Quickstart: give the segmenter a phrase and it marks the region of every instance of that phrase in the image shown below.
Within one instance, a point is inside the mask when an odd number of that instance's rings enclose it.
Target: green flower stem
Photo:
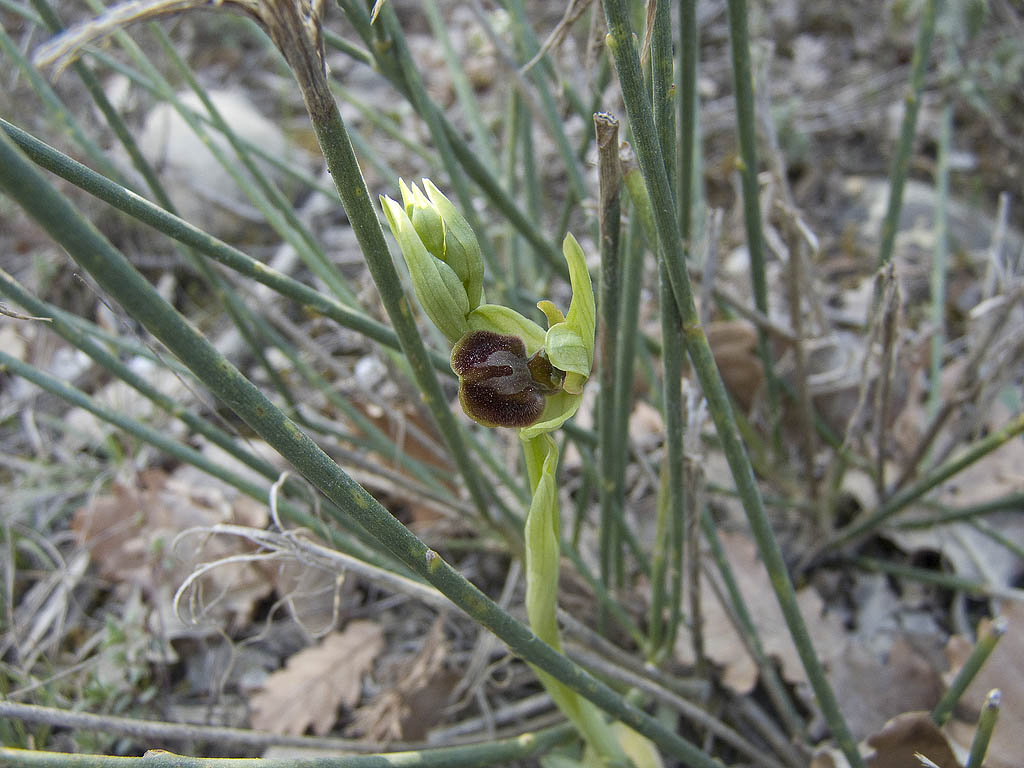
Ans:
[[[718,768],[718,763],[651,716],[627,703],[619,694],[558,653],[481,592],[415,536],[355,482],[186,321],[145,281],[90,223],[86,222],[63,196],[56,192],[18,151],[4,132],[0,132],[0,188],[16,201],[106,289],[194,372],[199,379],[314,485],[344,512],[339,516],[358,523],[398,558],[439,590],[476,621],[504,641],[510,649],[658,744],[667,753],[697,768]],[[278,5],[267,8],[288,13]]]
[[[878,262],[879,266],[887,264],[892,258],[896,233],[902,206],[903,192],[913,146],[922,92],[941,0],[926,0],[923,10],[911,64],[911,77],[905,97],[905,107],[900,136],[890,171],[889,179],[890,185],[887,211],[882,227]]]
[[[956,705],[964,693],[1009,627],[1006,617],[997,617],[983,636],[979,638],[973,650],[958,672],[946,692],[931,713],[932,720],[939,726],[944,725],[950,718]]]
[[[148,768],[402,768],[479,768],[523,760],[542,754],[567,740],[572,732],[568,725],[560,725],[548,729],[484,743],[391,753],[301,758],[213,758],[191,757],[165,752],[158,752],[141,757],[126,757],[33,751],[0,747],[0,763],[9,768],[132,768],[139,765]]]
[[[624,0],[602,0],[609,29],[608,44],[614,56],[630,123],[636,142],[635,148],[653,209],[662,261],[666,264],[683,326],[684,342],[703,390],[725,454],[743,502],[750,526],[795,645],[823,713],[842,751],[854,768],[861,768],[863,761],[841,713],[834,693],[828,683],[796,601],[795,592],[766,513],[748,456],[738,435],[730,402],[697,314],[691,286],[681,259],[674,258],[681,241],[673,200],[650,107],[644,98],[643,81]]]
[[[935,487],[1001,446],[1024,431],[1024,413],[1020,413],[1000,428],[977,441],[958,456],[933,469],[918,481],[889,498],[873,513],[859,521],[855,521],[828,539],[810,559],[855,541],[869,534],[894,515]]]
[[[972,742],[968,758],[965,764],[965,768],[982,768],[990,741],[998,718],[1002,695],[1000,689],[993,689],[988,693],[980,715],[975,735]]]
[[[561,643],[557,621],[557,598],[560,566],[561,542],[557,480],[558,449],[550,433],[522,440],[524,457],[532,493],[532,499],[525,526],[525,548],[526,608],[531,628],[539,638],[560,653]],[[618,742],[594,705],[558,680],[542,670],[536,669],[539,678],[556,705],[574,724],[587,742],[612,765],[629,765]]]

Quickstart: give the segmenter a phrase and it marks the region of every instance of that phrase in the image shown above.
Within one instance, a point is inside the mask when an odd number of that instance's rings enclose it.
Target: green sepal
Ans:
[[[381,202],[392,232],[398,243],[408,267],[414,290],[422,307],[435,326],[453,343],[470,330],[466,318],[470,311],[469,301],[462,283],[452,268],[429,253],[402,205],[388,197],[382,195]]]
[[[497,333],[519,336],[524,342],[527,356],[532,356],[545,345],[545,333],[541,326],[514,310],[503,305],[485,304],[474,308],[466,317],[470,330],[485,330]]]
[[[414,230],[419,237],[430,254],[442,261],[446,261],[444,257],[445,226],[441,215],[424,194],[414,183],[411,187],[399,178],[399,185],[405,210],[413,225]]]
[[[443,260],[450,265],[464,285],[471,309],[478,307],[482,301],[484,266],[481,248],[473,230],[463,215],[437,188],[429,179],[423,178],[423,184],[430,201],[444,223],[444,253]]]
[[[531,439],[558,429],[566,421],[576,414],[582,401],[582,394],[572,394],[567,391],[563,391],[548,397],[544,410],[536,422],[531,425],[520,430],[520,437],[525,440]]]

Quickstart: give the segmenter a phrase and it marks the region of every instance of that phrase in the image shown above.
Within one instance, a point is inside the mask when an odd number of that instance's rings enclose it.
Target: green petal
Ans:
[[[572,300],[564,322],[555,324],[548,330],[545,346],[552,365],[567,372],[575,373],[584,378],[589,376],[593,364],[596,324],[596,305],[592,284],[582,249],[570,232],[563,241],[563,253],[569,267],[572,290]]]
[[[408,195],[404,184],[400,179],[400,187],[402,191],[406,211],[412,222],[415,231],[431,255],[443,261],[444,255],[445,227],[440,213],[421,190],[414,183]]]

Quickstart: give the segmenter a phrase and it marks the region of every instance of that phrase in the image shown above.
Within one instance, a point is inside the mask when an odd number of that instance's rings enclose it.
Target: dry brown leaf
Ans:
[[[875,751],[867,760],[867,768],[922,768],[923,764],[918,755],[924,756],[942,768],[960,768],[960,763],[946,738],[932,720],[929,712],[906,712],[890,720],[880,732],[868,738],[866,743]]]
[[[421,650],[413,657],[400,662],[395,666],[394,685],[381,691],[373,700],[355,712],[349,733],[377,741],[406,740],[422,740],[432,725],[437,722],[443,713],[440,703],[444,702],[458,680],[458,676],[444,668],[443,662],[448,654],[448,646],[444,637],[444,616],[438,616],[424,641]]]
[[[175,538],[184,531],[225,522],[263,528],[267,519],[265,508],[208,477],[151,470],[141,473],[134,485],[115,483],[110,493],[94,497],[86,506],[77,509],[71,524],[78,544],[88,549],[102,576],[118,585],[142,586],[148,603],[154,610],[150,624],[165,639],[196,633],[195,627],[180,623],[171,606],[174,593],[198,564],[252,551],[251,545],[235,537],[205,537],[174,547]],[[247,625],[255,605],[271,593],[272,585],[263,572],[250,563],[236,562],[211,569],[197,584],[202,619],[230,630]]]
[[[986,764],[987,768],[1019,768],[1024,750],[1024,730],[1020,726],[1024,721],[1024,604],[1014,601],[1005,601],[1002,608],[1002,616],[1008,621],[1008,630],[962,697],[958,705],[958,712],[966,722],[951,724],[950,734],[960,744],[969,747],[982,706],[989,691],[996,688],[1003,692],[999,718],[987,753]],[[969,654],[971,646],[961,638],[953,637],[946,650],[951,660],[950,680]],[[979,624],[978,635],[987,632],[990,622],[984,620]]]
[[[759,635],[766,654],[779,660],[783,677],[793,684],[806,683],[806,676],[771,586],[771,582],[752,541],[743,534],[723,532],[720,536],[739,586]],[[756,662],[749,654],[712,586],[703,578],[701,591],[704,614],[703,630],[705,650],[710,660],[723,668],[723,684],[740,694],[749,693],[756,684],[758,673]],[[839,618],[831,614],[824,614],[824,603],[813,588],[808,587],[797,592],[797,600],[820,658],[826,663],[843,647],[846,633]],[[676,644],[676,657],[684,663],[693,663],[692,639],[688,633],[681,632]]]
[[[885,663],[860,639],[849,639],[842,652],[831,661],[829,672],[829,679],[833,689],[840,693],[839,702],[841,710],[854,737],[860,739],[880,730],[889,719],[909,711],[931,709],[941,696],[942,686],[938,672],[901,634],[894,640]]]
[[[280,734],[301,735],[311,726],[316,735],[322,736],[328,733],[337,720],[339,705],[352,709],[358,701],[363,674],[370,668],[383,647],[383,630],[377,623],[361,620],[348,623],[343,631],[329,634],[316,645],[298,652],[288,659],[285,667],[269,675],[262,688],[250,698],[251,727]]]
[[[753,324],[744,320],[715,321],[708,325],[707,331],[708,341],[725,385],[729,392],[746,412],[749,412],[763,380],[763,366],[757,351],[757,332]]]

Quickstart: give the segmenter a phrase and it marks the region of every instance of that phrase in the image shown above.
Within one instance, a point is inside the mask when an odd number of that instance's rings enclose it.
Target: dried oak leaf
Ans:
[[[265,507],[211,478],[182,468],[169,475],[159,470],[142,471],[134,483],[114,483],[109,493],[98,495],[74,513],[71,526],[78,544],[88,550],[102,577],[119,586],[142,587],[153,612],[150,622],[166,640],[195,633],[196,627],[182,624],[173,613],[172,596],[197,565],[250,551],[252,546],[240,538],[201,536],[174,547],[175,540],[183,531],[226,523],[262,528],[268,519]],[[211,625],[232,629],[248,625],[254,606],[269,594],[273,586],[263,573],[251,563],[235,562],[212,569],[196,585],[203,619]]]
[[[923,756],[941,768],[960,768],[960,764],[946,738],[932,720],[929,712],[908,712],[897,716],[888,722],[881,731],[868,738],[866,743],[874,751],[866,761],[867,768],[920,768],[926,764],[918,756]]]
[[[444,660],[448,655],[448,646],[444,634],[444,616],[439,616],[424,640],[421,650],[410,658],[401,659],[394,667],[394,684],[385,688],[367,704],[356,711],[348,733],[369,738],[374,741],[405,740],[419,740],[425,738],[429,729],[443,714],[443,705],[458,680],[458,675],[444,668]]]
[[[779,661],[783,677],[791,684],[807,683],[806,675],[771,586],[771,581],[758,555],[755,544],[744,534],[721,532],[720,538],[753,621],[758,631],[765,653]],[[727,610],[719,600],[715,590],[704,577],[701,582],[701,592],[705,653],[712,662],[724,668],[722,683],[740,695],[749,693],[757,683],[758,667],[734,627]],[[843,648],[846,632],[840,619],[834,614],[825,614],[823,601],[814,589],[809,587],[797,591],[797,601],[819,656],[826,663]],[[681,631],[675,649],[677,658],[683,663],[693,663],[692,636]]]
[[[354,707],[359,698],[362,677],[370,668],[383,647],[383,629],[372,621],[352,621],[342,631],[329,634],[316,645],[298,652],[288,659],[285,667],[269,675],[260,690],[250,698],[251,727],[280,734],[301,735],[311,726],[316,735],[322,736],[328,733],[337,720],[339,706]]]
[[[1002,693],[1000,713],[988,750],[985,765],[989,768],[1020,768],[1024,747],[1024,730],[1019,725],[1024,722],[1024,605],[1016,601],[1004,601],[1001,613],[1008,623],[1008,629],[959,701],[958,712],[964,720],[949,723],[949,732],[952,739],[968,749],[974,734],[978,715],[989,691],[998,687]],[[971,651],[971,645],[958,636],[954,636],[947,647],[951,668],[948,678],[952,679]],[[987,632],[990,622],[983,620],[978,629],[979,636]]]

